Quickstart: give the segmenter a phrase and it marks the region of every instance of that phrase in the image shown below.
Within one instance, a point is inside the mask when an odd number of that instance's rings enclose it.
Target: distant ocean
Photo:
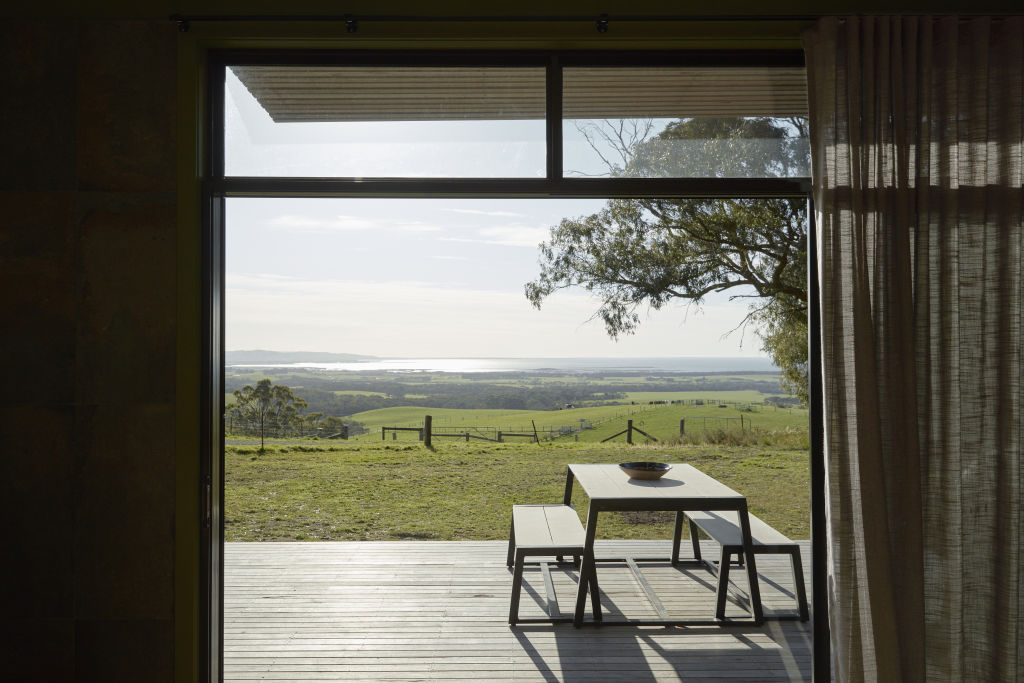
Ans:
[[[578,373],[606,373],[613,371],[652,373],[748,371],[769,372],[779,370],[766,358],[730,357],[670,357],[666,358],[409,358],[377,359],[354,362],[311,362],[230,364],[235,367],[311,368],[340,371],[366,371],[406,373],[430,372],[473,373],[496,372],[556,371]]]

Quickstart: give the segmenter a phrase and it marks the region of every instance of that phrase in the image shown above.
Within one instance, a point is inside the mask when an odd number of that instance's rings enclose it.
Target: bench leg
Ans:
[[[809,612],[807,602],[806,592],[799,546],[790,550],[791,563],[793,571],[795,591],[798,605],[799,616],[801,621],[805,622],[809,620]]]
[[[722,546],[718,574],[718,582],[716,596],[717,601],[716,606],[716,618],[719,620],[725,620],[725,608],[728,594],[729,572],[731,552],[727,546]]]
[[[513,580],[510,604],[509,621],[509,625],[516,625],[518,618],[518,613],[522,583],[522,578],[525,560],[525,554],[522,550],[515,553]]]

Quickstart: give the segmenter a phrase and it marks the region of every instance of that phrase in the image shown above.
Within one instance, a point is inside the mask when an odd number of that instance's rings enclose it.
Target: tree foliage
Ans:
[[[730,298],[751,300],[745,323],[754,325],[766,351],[782,370],[786,389],[807,400],[806,203],[801,199],[612,199],[596,214],[561,220],[541,246],[539,278],[525,285],[526,296],[538,309],[546,297],[564,288],[583,287],[602,301],[595,315],[603,321],[610,337],[633,333],[640,322],[640,311],[647,308],[659,309],[675,299],[700,305],[710,293],[727,293]],[[619,122],[586,133],[596,151],[600,148],[612,175],[635,177],[742,176],[749,178],[798,174],[806,154],[801,138],[801,120],[749,119],[689,119],[677,121],[653,138],[622,131]],[[613,161],[606,149],[614,148],[622,162]]]
[[[273,385],[270,379],[261,379],[255,386],[247,385],[233,392],[236,402],[231,409],[232,416],[253,426],[260,435],[260,450],[264,449],[266,432],[272,428],[279,429],[302,421],[301,410],[307,406],[306,402],[295,395],[289,387],[282,385]]]

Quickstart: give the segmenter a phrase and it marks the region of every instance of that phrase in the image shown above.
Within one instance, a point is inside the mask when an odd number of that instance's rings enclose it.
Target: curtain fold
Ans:
[[[1024,535],[1020,507],[1024,485],[1022,462],[1024,319],[1022,151],[1024,147],[1024,17],[981,18],[888,16],[824,18],[805,34],[810,109],[814,199],[818,221],[829,526],[829,591],[834,674],[837,681],[1019,681],[1024,669]]]

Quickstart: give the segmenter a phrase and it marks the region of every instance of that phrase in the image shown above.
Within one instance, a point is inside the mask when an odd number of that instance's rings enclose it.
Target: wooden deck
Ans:
[[[583,681],[702,681],[757,682],[810,680],[811,648],[810,622],[770,621],[763,626],[677,628],[624,626],[521,625],[512,629],[507,622],[512,571],[505,567],[506,543],[502,542],[227,543],[225,575],[225,680],[543,681],[547,683]],[[672,567],[666,562],[641,564],[643,573],[673,617],[704,618],[714,614],[714,587],[708,571]],[[625,564],[598,567],[606,617],[656,618],[656,614]],[[793,609],[791,572],[785,556],[758,556],[765,611]],[[668,556],[668,541],[597,542],[597,556]],[[526,569],[520,616],[540,616],[544,586],[539,569]],[[552,572],[562,612],[571,612],[575,594],[574,573],[556,569]],[[805,568],[810,567],[809,544],[803,544]],[[734,572],[739,588],[744,588],[745,574]],[[707,556],[714,557],[714,543],[707,542]],[[730,613],[743,614],[735,604]]]

